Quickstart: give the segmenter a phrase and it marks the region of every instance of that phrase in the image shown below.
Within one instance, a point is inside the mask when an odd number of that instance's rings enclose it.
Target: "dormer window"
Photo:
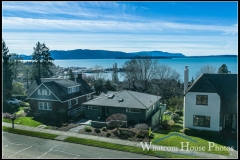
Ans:
[[[49,90],[45,89],[38,89],[38,95],[51,95],[51,92]]]
[[[81,86],[75,86],[73,87],[68,87],[68,93],[70,94],[71,93],[78,92],[79,91],[79,87]]]

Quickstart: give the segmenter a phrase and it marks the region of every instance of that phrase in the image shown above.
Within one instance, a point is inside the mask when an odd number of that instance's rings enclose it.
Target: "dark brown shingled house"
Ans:
[[[68,79],[50,78],[38,78],[32,83],[27,91],[28,97],[26,98],[29,102],[31,109],[35,116],[42,114],[42,115],[66,121],[69,116],[74,116],[84,111],[85,108],[81,104],[93,98],[93,92],[88,84],[82,79],[82,75],[80,73],[74,82]]]

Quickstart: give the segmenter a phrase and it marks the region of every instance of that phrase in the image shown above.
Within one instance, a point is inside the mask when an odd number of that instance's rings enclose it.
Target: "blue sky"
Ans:
[[[238,39],[237,2],[106,2],[102,1],[82,2],[69,2],[65,1],[55,2],[48,1],[42,2],[8,2],[2,2],[2,37],[5,41],[11,53],[31,55],[34,47],[38,41],[47,45],[52,50],[96,49],[116,51],[132,52],[143,51],[152,51],[156,50],[174,53],[181,53],[187,56],[202,55],[209,55],[238,54],[238,47],[237,43]]]

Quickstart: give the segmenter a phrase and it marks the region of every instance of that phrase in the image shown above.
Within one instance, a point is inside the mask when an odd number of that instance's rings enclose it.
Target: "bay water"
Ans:
[[[162,59],[157,59],[160,64],[170,65],[169,66],[177,71],[180,75],[180,79],[183,83],[185,65],[186,66],[188,66],[189,72],[189,80],[196,77],[196,73],[200,70],[200,68],[207,64],[216,67],[216,72],[221,65],[225,63],[231,73],[236,74],[238,73],[238,62],[237,57],[198,57],[196,58],[182,58]],[[65,67],[63,68],[72,67],[80,67],[93,68],[97,65],[98,65],[104,68],[112,68],[114,63],[117,63],[117,68],[122,68],[123,64],[130,59],[68,59],[66,60],[55,60],[53,61],[56,66]],[[110,73],[106,73],[107,77],[111,80],[111,73],[109,72]],[[118,74],[118,75],[121,82],[125,78]]]

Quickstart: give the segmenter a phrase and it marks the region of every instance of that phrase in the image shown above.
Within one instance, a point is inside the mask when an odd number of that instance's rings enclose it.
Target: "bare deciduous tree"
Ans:
[[[135,81],[140,81],[140,84],[141,82],[143,86],[146,80],[149,81],[152,79],[154,79],[156,75],[158,66],[158,62],[157,59],[152,59],[148,56],[142,56],[141,58],[133,59],[130,60],[125,62],[123,66],[124,69],[125,67],[125,72],[123,72],[124,77],[125,75],[125,80],[128,81],[137,80]]]
[[[106,74],[105,74],[102,66],[100,65],[95,65],[92,69],[93,71],[92,76],[94,77],[95,81],[99,79],[101,79],[105,80],[106,78]]]
[[[216,67],[209,64],[205,64],[207,65],[202,66],[196,74],[195,80],[196,79],[202,74],[205,73],[216,73]]]

